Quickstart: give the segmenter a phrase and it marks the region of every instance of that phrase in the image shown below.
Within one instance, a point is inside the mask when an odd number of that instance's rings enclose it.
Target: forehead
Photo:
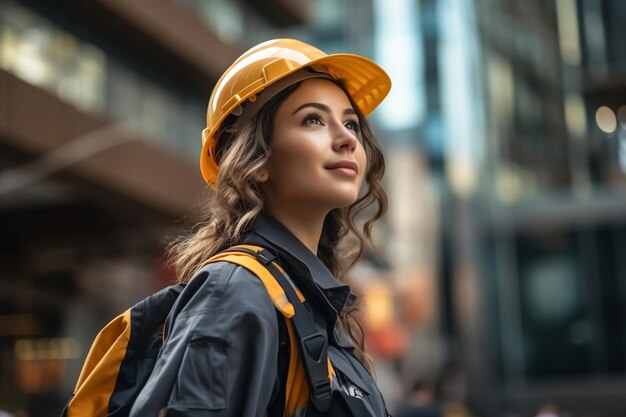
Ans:
[[[332,108],[335,107],[342,111],[347,108],[353,108],[345,92],[337,85],[331,81],[326,79],[317,78],[303,81],[300,85],[283,103],[284,107],[288,107],[297,106],[309,102],[323,103]]]

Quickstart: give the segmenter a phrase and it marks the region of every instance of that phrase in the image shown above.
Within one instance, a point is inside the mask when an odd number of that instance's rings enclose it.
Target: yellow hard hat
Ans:
[[[337,79],[343,80],[348,91],[362,113],[366,116],[376,108],[389,92],[391,87],[391,80],[385,71],[371,60],[357,55],[349,54],[335,54],[329,55],[310,45],[296,39],[275,39],[260,44],[252,48],[239,57],[224,73],[217,82],[210,97],[207,112],[207,127],[202,133],[203,144],[200,161],[202,175],[210,187],[215,188],[218,169],[215,152],[217,143],[217,135],[223,122],[229,114],[238,112],[246,100],[253,103],[257,100],[256,96],[268,87],[303,68],[312,67]],[[269,97],[263,97],[265,102]],[[279,93],[275,90],[272,95]]]

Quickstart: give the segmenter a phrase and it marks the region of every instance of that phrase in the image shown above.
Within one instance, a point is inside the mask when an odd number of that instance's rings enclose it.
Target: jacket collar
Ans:
[[[334,311],[333,315],[335,320],[337,315],[345,306],[354,303],[354,295],[350,293],[350,287],[338,281],[318,257],[314,254],[295,236],[284,226],[275,219],[264,214],[259,214],[251,227],[251,233],[263,239],[276,249],[280,258],[284,259],[295,273],[302,278],[299,281],[319,296],[320,294]],[[248,235],[246,241],[251,243],[255,240],[253,236]]]

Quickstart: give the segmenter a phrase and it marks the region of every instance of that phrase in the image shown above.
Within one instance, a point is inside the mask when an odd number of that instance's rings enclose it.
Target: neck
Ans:
[[[325,217],[327,213],[307,213],[306,210],[275,209],[273,210],[267,210],[268,214],[278,221],[286,228],[312,252],[316,255],[321,235]]]

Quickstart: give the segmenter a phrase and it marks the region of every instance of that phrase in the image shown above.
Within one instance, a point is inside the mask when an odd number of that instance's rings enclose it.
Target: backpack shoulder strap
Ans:
[[[328,342],[326,336],[319,331],[303,303],[304,298],[301,292],[290,282],[285,273],[276,261],[276,257],[267,249],[252,245],[238,245],[221,252],[209,259],[206,263],[224,261],[235,263],[254,273],[264,284],[273,303],[286,319],[290,338],[291,351],[287,381],[286,415],[292,415],[295,410],[305,406],[308,399],[321,411],[328,411],[332,397],[330,382],[335,374],[327,354]],[[305,376],[309,384],[302,384]]]
[[[290,303],[284,290],[264,264],[265,261],[257,258],[257,253],[266,249],[250,245],[238,245],[230,248],[215,255],[203,263],[203,266],[210,263],[224,261],[233,263],[243,267],[251,272],[259,278],[264,285],[274,305],[286,318],[292,318],[295,314],[294,306]],[[303,302],[305,297],[299,290],[295,290],[299,300]]]

